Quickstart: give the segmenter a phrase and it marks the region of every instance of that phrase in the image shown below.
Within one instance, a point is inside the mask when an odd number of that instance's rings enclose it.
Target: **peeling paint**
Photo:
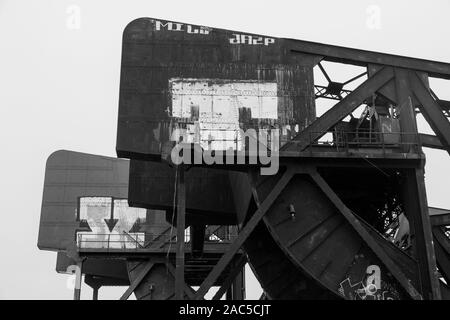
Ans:
[[[169,87],[171,92],[172,112],[172,117],[182,119],[188,122],[187,127],[188,137],[186,143],[199,143],[204,150],[225,150],[230,148],[240,150],[243,146],[239,135],[240,123],[246,123],[252,119],[265,120],[275,122],[278,118],[277,82],[223,80],[219,79],[179,79],[175,78],[169,80]]]

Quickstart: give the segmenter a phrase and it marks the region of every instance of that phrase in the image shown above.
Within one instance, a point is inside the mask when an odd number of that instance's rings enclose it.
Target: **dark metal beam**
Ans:
[[[85,283],[90,286],[93,290],[93,296],[92,300],[98,300],[98,292],[102,285],[102,281],[98,279],[91,275],[86,275],[85,278]],[[103,282],[104,284],[104,281]]]
[[[443,226],[450,225],[450,213],[446,214],[434,215],[430,215],[430,219],[432,226]]]
[[[185,260],[185,220],[186,198],[186,194],[184,174],[185,169],[183,165],[179,165],[181,166],[177,166],[177,176],[176,180],[177,188],[176,192],[177,204],[177,232],[176,255],[176,264],[175,287],[175,296],[177,300],[184,300],[184,290],[185,282],[184,278]]]
[[[437,227],[433,227],[433,233],[434,237],[437,241],[441,245],[443,249],[446,253],[448,255],[450,255],[450,240],[445,233],[445,231],[439,226],[435,226]]]
[[[192,250],[193,254],[198,255],[202,253],[203,252],[205,236],[206,226],[202,224],[201,225],[195,224],[194,224],[190,226],[191,232],[191,238]]]
[[[323,74],[329,83],[332,82],[332,81],[326,71],[323,67],[321,63],[319,61],[318,65]]]
[[[228,300],[245,300],[246,295],[245,280],[245,265],[244,265],[241,270],[235,278],[230,289],[226,292],[230,298],[227,297]]]
[[[450,281],[450,260],[448,256],[445,252],[440,246],[440,244],[436,244],[435,246],[435,250],[437,263],[439,267],[439,270],[441,274],[444,278],[447,283],[449,283]]]
[[[345,85],[358,79],[364,76],[368,75],[368,72],[366,71],[362,73],[342,83],[344,85]]]
[[[246,255],[242,255],[236,262],[234,267],[233,269],[224,281],[224,282],[220,288],[213,297],[212,300],[219,300],[226,292],[231,286],[236,277],[240,274],[247,261]]]
[[[81,295],[82,277],[82,271],[83,261],[81,260],[77,263],[76,267],[75,278],[74,298],[74,300],[79,300],[81,299]]]
[[[450,155],[450,123],[443,113],[442,109],[439,105],[433,98],[416,73],[411,73],[411,85],[413,89],[414,94],[421,104],[420,109],[424,117],[439,139],[443,146],[447,151]]]
[[[433,227],[433,236],[442,247],[446,254],[450,256],[450,240],[445,233],[445,232],[442,227],[438,226],[440,227]]]
[[[405,69],[398,68],[394,69],[395,75],[395,81],[397,104],[397,111],[399,115],[399,120],[402,133],[406,133],[400,136],[403,143],[401,147],[403,152],[407,153],[418,143],[416,135],[411,133],[418,133],[415,114],[412,99],[412,94],[409,79],[409,72]],[[420,150],[414,150],[416,153]]]
[[[404,169],[404,180],[402,183],[402,200],[406,216],[410,224],[410,232],[413,236],[413,244],[415,256],[418,263],[422,294],[425,299],[441,300],[439,280],[437,278],[437,273],[436,261],[433,243],[433,239],[425,186],[424,177],[423,162],[420,168]]]
[[[98,295],[99,287],[95,287],[94,289],[93,287],[93,296],[92,300],[98,300]]]
[[[176,239],[176,234],[170,236],[170,231],[172,228],[172,226],[169,226],[164,232],[159,235],[157,235],[153,241],[148,244],[151,246],[157,248],[161,248],[169,242],[171,242]],[[160,242],[159,239],[162,238],[162,239]],[[156,245],[152,245],[155,243],[156,243]]]
[[[209,273],[196,293],[195,298],[197,300],[203,299],[204,296],[215,282],[220,275],[233,258],[237,252],[253,231],[264,215],[291,179],[294,174],[288,169],[283,175],[266,198],[258,208],[240,232],[237,238],[230,246],[228,250],[221,258],[211,272]]]
[[[450,64],[436,61],[408,57],[397,55],[376,52],[325,44],[313,42],[291,39],[286,39],[285,42],[289,49],[293,52],[313,54],[324,56],[324,60],[332,61],[356,65],[363,66],[367,66],[367,64],[376,64],[416,70],[426,72],[431,76],[446,79],[450,79]]]
[[[142,271],[135,279],[130,285],[121,297],[120,300],[127,300],[129,297],[137,287],[152,268],[154,265],[154,263],[149,261],[147,263]]]
[[[350,210],[341,200],[324,179],[316,172],[311,174],[311,176],[316,183],[324,193],[342,214],[355,230],[372,250],[385,265],[413,299],[422,299],[420,294],[410,282],[410,281],[401,270],[387,254],[383,249],[371,236],[361,223]]]
[[[395,79],[393,79],[387,83],[381,88],[377,90],[377,94],[379,94],[393,103],[396,104],[397,98],[396,96]],[[378,71],[383,68],[383,65],[379,65],[369,64],[367,67],[368,77],[370,77]]]
[[[446,150],[437,136],[433,135],[425,134],[419,134],[419,138],[421,143],[423,147],[433,148],[437,149]]]
[[[392,68],[387,67],[382,69],[369,78],[359,86],[355,90],[334,106],[300,133],[294,138],[295,142],[288,143],[280,149],[283,151],[289,151],[302,150],[308,146],[313,141],[319,138],[324,134],[339,121],[344,118],[358,107],[365,99],[373,94],[391,79],[395,76]]]
[[[193,300],[194,298],[194,290],[189,286],[185,283],[184,286],[184,292],[188,297],[189,299]],[[170,273],[175,277],[176,275],[176,271],[174,267],[170,262],[166,261],[166,266]]]
[[[450,281],[450,264],[449,241],[447,237],[441,229],[440,227],[434,227],[433,232],[435,243],[435,250],[437,263],[439,267],[441,273],[444,277],[448,284]]]

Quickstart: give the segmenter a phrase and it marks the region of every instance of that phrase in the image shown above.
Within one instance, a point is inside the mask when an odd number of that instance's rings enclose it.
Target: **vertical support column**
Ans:
[[[93,287],[93,296],[92,300],[98,300],[98,296],[99,286],[97,287]]]
[[[195,225],[191,225],[191,239],[190,237],[191,243],[192,253],[197,256],[202,254],[203,252],[205,237],[206,226],[205,225],[193,224]]]
[[[412,228],[411,233],[414,237],[413,241],[420,274],[421,292],[424,299],[441,299],[439,281],[436,274],[437,270],[430,221],[429,217],[424,178],[424,163],[422,163],[419,168],[409,169],[406,170],[406,183],[403,195],[406,215],[411,222]],[[402,133],[409,133],[402,137],[402,142],[411,143],[418,143],[418,131],[413,102],[412,100],[413,96],[409,76],[409,71],[396,67],[395,72],[397,100],[397,104],[400,109],[400,124]],[[404,152],[412,151],[410,147],[404,145]],[[421,152],[421,150],[412,150],[416,152]]]
[[[232,285],[226,292],[226,294],[225,299],[228,300],[233,300],[232,289]]]
[[[184,294],[185,282],[184,278],[185,260],[185,218],[186,198],[186,194],[184,176],[184,170],[185,170],[183,165],[178,165],[176,171],[177,169],[177,182],[176,180],[177,188],[177,236],[176,255],[175,288],[175,298],[178,300],[184,300]]]
[[[232,290],[233,300],[244,300],[245,298],[245,267],[246,266],[242,267],[242,271],[238,274],[234,281],[232,286]]]
[[[79,261],[76,266],[75,279],[74,296],[74,300],[80,300],[81,294],[82,276],[82,261]]]
[[[412,102],[412,93],[410,87],[408,70],[397,68],[395,70],[395,78],[397,101],[397,112],[399,112],[399,117],[401,132],[404,133],[401,137],[401,142],[406,144],[402,146],[402,152],[408,152],[412,151],[419,152],[419,150],[411,150],[412,143],[417,143],[418,133],[416,119],[414,109]]]
[[[244,265],[234,279],[231,285],[226,292],[226,300],[244,300],[245,298],[245,263]]]
[[[91,287],[93,291],[92,298],[92,300],[98,300],[98,292],[102,285],[102,281],[94,278],[94,276],[90,275],[85,275],[85,277],[84,281],[87,285]]]
[[[403,191],[403,198],[406,214],[413,229],[412,233],[414,236],[413,243],[415,247],[415,252],[418,263],[422,297],[426,299],[440,300],[441,298],[439,281],[437,275],[437,271],[431,226],[428,209],[424,179],[424,172],[423,168],[406,169],[406,179]]]

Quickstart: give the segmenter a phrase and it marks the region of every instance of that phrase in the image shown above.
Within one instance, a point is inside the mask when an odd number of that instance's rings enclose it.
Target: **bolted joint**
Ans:
[[[289,207],[289,212],[292,219],[293,220],[295,220],[295,214],[296,216],[295,208],[293,204],[290,204]]]

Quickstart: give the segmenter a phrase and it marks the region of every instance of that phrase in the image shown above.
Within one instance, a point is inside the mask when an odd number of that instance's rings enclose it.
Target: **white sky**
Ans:
[[[450,63],[450,18],[450,0],[416,1],[369,1],[365,0],[343,1],[324,0],[320,1],[197,1],[172,1],[40,0],[0,0],[0,153],[0,193],[2,202],[0,242],[0,299],[71,299],[73,294],[66,286],[66,277],[55,273],[56,254],[38,250],[36,246],[46,157],[55,150],[65,149],[115,157],[115,148],[122,31],[127,23],[138,17],[151,17],[280,37],[287,37],[442,61]],[[450,175],[450,159],[445,152],[427,150],[426,180],[429,205],[450,208],[447,185]],[[81,8],[81,24],[79,29],[67,28],[68,9],[72,4]],[[436,92],[450,101],[450,81],[437,81]],[[374,4],[380,9],[379,28],[374,28],[367,9]],[[101,289],[100,298],[118,298],[125,288],[115,290]],[[254,282],[247,291],[249,297],[257,298],[259,292]],[[85,285],[82,297],[89,298],[91,292]]]

